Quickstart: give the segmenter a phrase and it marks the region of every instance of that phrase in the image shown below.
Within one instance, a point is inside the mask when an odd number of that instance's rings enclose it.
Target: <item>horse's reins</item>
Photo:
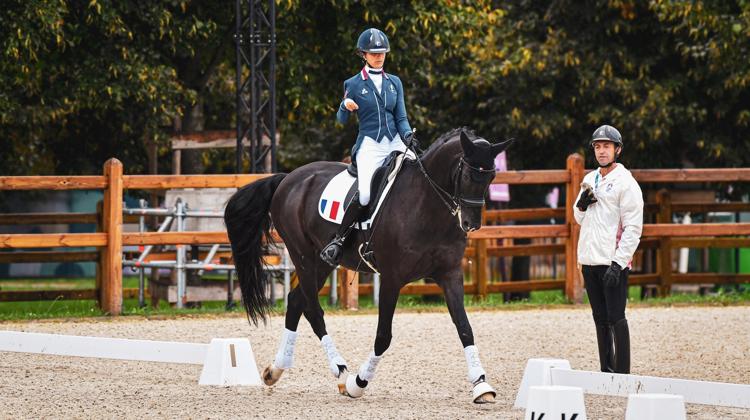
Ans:
[[[417,155],[417,162],[420,170],[443,203],[447,206],[451,215],[459,217],[459,224],[461,223],[460,218],[461,205],[468,207],[483,207],[485,204],[484,196],[477,198],[470,198],[459,195],[461,183],[461,174],[462,166],[466,165],[471,171],[482,174],[495,173],[495,168],[489,169],[476,168],[470,165],[462,155],[454,176],[454,193],[452,194],[446,191],[435,182],[431,178],[424,167],[419,156]]]

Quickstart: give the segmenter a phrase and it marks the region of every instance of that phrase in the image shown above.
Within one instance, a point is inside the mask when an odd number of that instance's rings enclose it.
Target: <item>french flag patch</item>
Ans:
[[[343,218],[345,208],[346,196],[356,180],[357,179],[348,174],[347,170],[343,170],[331,179],[324,189],[318,202],[318,211],[320,216],[325,220],[338,224],[340,224]]]
[[[322,204],[320,209],[322,214],[327,214],[330,219],[336,220],[339,210],[341,204],[339,201],[322,199],[320,202]]]

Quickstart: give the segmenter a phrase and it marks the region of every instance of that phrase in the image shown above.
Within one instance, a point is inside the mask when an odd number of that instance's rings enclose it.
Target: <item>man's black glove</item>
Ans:
[[[617,263],[613,261],[610,266],[605,273],[603,277],[603,282],[606,287],[616,287],[619,285],[622,268]]]
[[[404,143],[408,149],[418,149],[419,147],[419,143],[414,134],[414,130],[405,135],[404,142]]]
[[[589,205],[590,205],[598,201],[597,200],[590,185],[584,184],[583,187],[583,191],[576,205],[577,208],[582,211],[586,211]]]

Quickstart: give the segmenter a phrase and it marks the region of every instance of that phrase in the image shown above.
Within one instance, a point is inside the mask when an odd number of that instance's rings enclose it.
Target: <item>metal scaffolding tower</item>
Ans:
[[[236,29],[235,33],[236,55],[236,122],[237,126],[236,165],[236,172],[241,174],[244,160],[243,139],[249,139],[250,173],[277,172],[276,145],[276,88],[275,84],[276,46],[275,19],[275,0],[236,0]]]

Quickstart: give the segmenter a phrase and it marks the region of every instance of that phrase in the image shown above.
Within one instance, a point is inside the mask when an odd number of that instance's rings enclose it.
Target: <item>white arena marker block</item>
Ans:
[[[533,358],[528,360],[514,405],[515,408],[526,408],[529,394],[529,388],[532,386],[543,386],[552,385],[551,372],[551,368],[571,369],[569,361],[564,359],[540,358]]]
[[[582,388],[562,386],[530,386],[529,391],[527,405],[524,420],[559,420],[586,420],[583,392]]]
[[[261,385],[260,377],[250,343],[247,338],[222,339],[214,338],[211,342],[205,357],[204,366],[198,384],[205,385],[229,386],[236,385]]]
[[[686,412],[683,397],[679,395],[665,394],[629,394],[626,412],[626,420],[686,420]]]

